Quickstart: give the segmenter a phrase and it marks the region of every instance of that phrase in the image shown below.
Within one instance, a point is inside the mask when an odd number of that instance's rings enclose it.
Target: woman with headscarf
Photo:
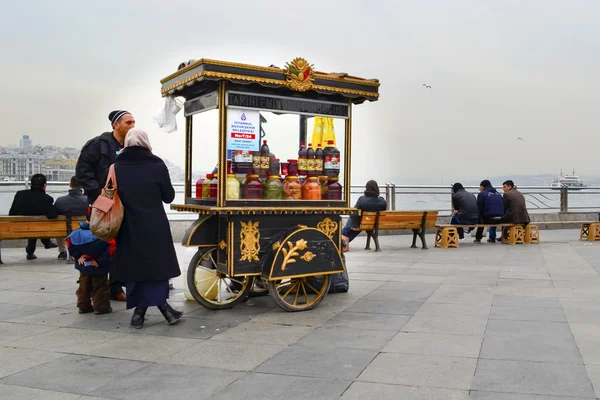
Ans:
[[[127,133],[124,143],[124,151],[116,158],[115,169],[118,192],[124,209],[124,216],[120,231],[116,239],[115,272],[119,281],[126,283],[127,309],[135,308],[131,321],[132,325],[138,329],[142,328],[147,308],[153,306],[157,306],[168,323],[172,325],[181,317],[182,313],[173,309],[167,302],[169,295],[169,279],[181,275],[169,224],[162,202],[170,203],[174,200],[175,192],[171,183],[168,170],[163,160],[153,154],[147,134],[140,129],[134,128]]]
[[[367,182],[365,191],[363,196],[359,197],[355,206],[359,210],[372,212],[383,211],[387,208],[386,200],[381,196],[377,182],[373,180]],[[348,244],[361,232],[358,230],[352,230],[360,227],[360,216],[351,216],[342,230],[343,250],[348,251]]]

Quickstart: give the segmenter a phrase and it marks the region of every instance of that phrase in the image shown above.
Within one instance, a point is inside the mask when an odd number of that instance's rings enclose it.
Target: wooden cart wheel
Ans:
[[[189,290],[196,301],[207,308],[215,310],[231,308],[246,299],[253,285],[253,276],[235,277],[231,277],[225,274],[218,272],[216,268],[216,256],[218,248],[201,249],[196,253],[190,262],[187,274],[187,278]]]
[[[283,309],[290,312],[310,310],[317,306],[323,300],[329,289],[330,283],[329,275],[322,275],[318,276],[304,277],[272,281],[268,282],[269,293],[277,304]]]
[[[268,282],[259,277],[255,277],[254,280],[252,288],[249,294],[249,297],[259,297],[268,295],[269,291],[268,286]]]

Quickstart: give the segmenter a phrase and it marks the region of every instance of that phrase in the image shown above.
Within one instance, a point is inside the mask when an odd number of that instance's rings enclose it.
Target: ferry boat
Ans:
[[[559,177],[555,177],[551,185],[551,189],[561,189],[562,187],[566,187],[570,190],[581,190],[586,188],[586,186],[581,179],[575,173],[574,168],[572,175],[563,175],[562,169]]]

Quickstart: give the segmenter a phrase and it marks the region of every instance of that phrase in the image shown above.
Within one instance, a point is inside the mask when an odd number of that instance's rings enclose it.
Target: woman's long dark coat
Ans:
[[[124,207],[124,218],[119,234],[116,239],[115,268],[116,280],[123,282],[137,282],[160,281],[179,276],[181,274],[175,251],[169,223],[163,204],[173,202],[175,194],[167,168],[163,161],[146,148],[136,146],[126,148],[117,158],[115,166],[118,193]]]

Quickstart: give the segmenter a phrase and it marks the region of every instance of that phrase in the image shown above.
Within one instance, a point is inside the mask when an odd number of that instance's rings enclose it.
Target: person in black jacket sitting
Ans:
[[[355,208],[364,211],[374,212],[386,210],[387,206],[386,201],[380,194],[379,188],[377,182],[373,180],[369,180],[366,185],[366,189],[363,196],[358,199]],[[351,216],[342,230],[343,251],[347,251],[349,242],[350,242],[361,232],[358,230],[352,230],[360,227],[360,216]]]
[[[461,183],[454,183],[453,188],[452,200],[453,206],[453,215],[450,223],[459,225],[466,224],[466,225],[477,224],[479,217],[479,210],[476,198],[470,193],[466,191]],[[457,230],[460,239],[464,239],[464,230],[460,226]]]
[[[73,176],[70,181],[70,187],[68,195],[57,198],[54,204],[60,216],[61,215],[74,217],[79,216],[85,216],[89,205],[87,197],[83,195],[81,183],[77,177]],[[57,242],[59,249],[58,260],[67,260],[67,251],[65,242],[65,238],[57,238]]]
[[[58,217],[58,212],[53,204],[54,202],[53,198],[45,193],[47,180],[43,174],[36,174],[31,177],[31,188],[27,190],[18,191],[15,195],[12,206],[9,211],[9,215],[14,216],[44,216],[53,219]],[[36,248],[37,239],[29,239],[26,248],[27,260],[34,260],[38,257],[34,254]],[[55,248],[58,246],[49,239],[41,239],[46,249]]]

